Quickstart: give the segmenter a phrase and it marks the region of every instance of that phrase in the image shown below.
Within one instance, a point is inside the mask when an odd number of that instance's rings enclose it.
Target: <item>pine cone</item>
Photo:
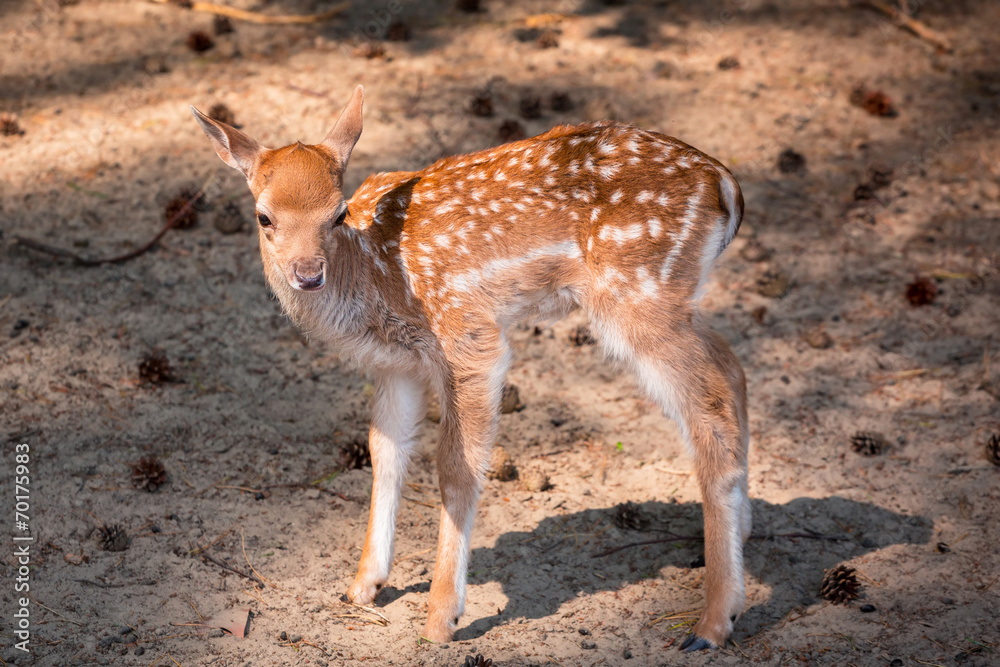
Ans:
[[[504,386],[501,402],[501,414],[509,414],[514,412],[518,412],[524,409],[525,405],[520,399],[519,395],[519,391],[516,385],[509,384]]]
[[[167,481],[167,475],[164,467],[160,461],[154,456],[148,456],[141,459],[131,466],[131,479],[134,487],[138,489],[144,489],[150,492],[154,492]]]
[[[138,367],[139,375],[141,380],[155,385],[165,382],[171,381],[173,377],[169,362],[163,350],[159,349],[154,349],[143,357]]]
[[[937,286],[933,281],[926,277],[917,277],[914,281],[907,285],[905,295],[910,304],[916,307],[932,304],[938,295],[938,290]]]
[[[485,474],[488,479],[504,482],[510,481],[518,477],[518,472],[510,456],[502,446],[497,446],[492,450],[490,467]]]
[[[171,226],[175,229],[189,229],[198,223],[198,208],[202,202],[200,194],[188,189],[184,189],[165,206],[165,221],[172,222]]]
[[[0,114],[0,135],[7,136],[12,136],[24,134],[24,132],[20,127],[18,118],[16,114],[8,113]]]
[[[130,540],[123,526],[116,524],[109,526],[105,524],[98,529],[99,545],[103,550],[111,552],[120,552],[129,548]]]
[[[342,446],[340,457],[340,467],[345,470],[359,469],[372,466],[371,455],[367,439],[356,439]]]
[[[223,103],[217,103],[210,108],[208,114],[209,118],[234,127],[236,126],[235,117],[234,113]]]
[[[199,53],[207,51],[214,47],[215,43],[211,36],[205,31],[198,30],[190,33],[186,42],[189,49]]]
[[[467,656],[462,667],[492,667],[493,663],[492,659],[484,658],[482,654],[479,654],[475,656]]]
[[[825,571],[820,590],[820,596],[834,604],[842,604],[857,598],[860,587],[856,574],[856,570],[844,565],[840,565],[835,568]]]
[[[860,431],[850,438],[854,451],[865,456],[875,456],[883,453],[889,446],[888,442],[883,434],[871,431]]]
[[[993,465],[1000,466],[1000,433],[994,433],[988,440],[986,446],[987,458]]]
[[[649,522],[648,518],[644,515],[638,506],[630,502],[617,505],[614,511],[614,524],[621,529],[642,531],[648,526]]]
[[[569,339],[572,344],[577,347],[593,345],[597,343],[597,341],[593,336],[588,326],[586,325],[580,325],[573,330],[569,335]]]

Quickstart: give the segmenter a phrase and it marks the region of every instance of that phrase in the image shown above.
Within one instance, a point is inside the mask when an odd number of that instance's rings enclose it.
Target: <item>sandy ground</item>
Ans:
[[[140,1],[5,0],[0,6],[0,112],[16,113],[23,133],[0,138],[0,434],[4,443],[0,496],[14,514],[16,444],[30,446],[30,655],[14,649],[17,527],[4,539],[1,656],[7,664],[64,665],[454,665],[479,652],[499,665],[815,664],[820,665],[987,665],[1000,663],[1000,470],[986,460],[985,442],[1000,429],[1000,133],[1000,5],[984,0],[914,2],[919,18],[951,40],[948,55],[870,11],[832,1],[484,2],[480,13],[460,13],[451,1],[358,3],[344,16],[317,26],[257,26],[241,22],[201,54],[187,48],[188,33],[213,28],[209,15]],[[687,657],[676,650],[703,601],[699,542],[661,542],[596,556],[617,546],[701,532],[700,496],[678,433],[593,346],[570,343],[579,319],[513,333],[518,360],[510,374],[526,407],[502,418],[500,440],[522,473],[547,473],[553,487],[532,493],[517,482],[488,481],[474,532],[467,609],[455,642],[442,646],[420,642],[437,529],[433,424],[428,422],[400,516],[398,561],[374,615],[340,603],[358,560],[367,514],[370,470],[337,471],[340,447],[364,438],[370,379],[350,371],[337,350],[311,345],[284,319],[263,282],[254,227],[223,235],[215,225],[231,201],[249,222],[252,205],[237,174],[220,163],[186,109],[226,103],[244,129],[268,145],[320,140],[356,82],[367,85],[366,127],[348,173],[348,191],[373,171],[419,167],[442,155],[495,145],[502,121],[517,120],[530,135],[560,123],[612,116],[680,137],[733,167],[748,200],[744,227],[712,277],[703,305],[714,326],[730,340],[747,369],[752,422],[751,489],[757,536],[813,532],[846,540],[753,539],[746,550],[747,607],[729,646]],[[126,264],[85,268],[12,244],[17,233],[93,257],[125,252],[150,238],[163,224],[164,205],[184,187],[208,190],[198,226],[172,232],[152,251]],[[842,563],[858,570],[862,598],[833,606],[818,596],[823,571]],[[130,465],[147,454],[161,458],[169,480],[154,493],[132,488]],[[177,380],[156,386],[139,381],[139,360],[153,348],[163,348]],[[849,101],[856,85],[886,92],[899,114],[875,117]],[[188,624],[252,610],[246,639]],[[849,439],[858,429],[885,433],[889,450],[871,457],[854,452]],[[321,11],[331,2],[237,2],[273,14]],[[932,304],[913,307],[904,294],[916,276],[927,276],[939,291]],[[98,527],[119,524],[132,540],[124,552],[101,549]],[[410,41],[362,40],[366,29],[381,33],[389,16],[409,27]],[[616,505],[635,502],[645,529],[615,524]],[[786,296],[763,296],[758,281],[768,274],[789,280]],[[476,92],[491,94],[495,115],[480,118],[467,110]],[[804,156],[805,168],[785,174],[777,165],[787,147]],[[541,117],[520,119],[521,97],[541,96]],[[874,169],[882,175],[872,197],[854,200]],[[573,109],[551,111],[551,93],[568,93]],[[269,582],[260,590],[219,563]],[[536,39],[548,28],[558,45],[542,49]],[[385,50],[369,60],[357,48]]]

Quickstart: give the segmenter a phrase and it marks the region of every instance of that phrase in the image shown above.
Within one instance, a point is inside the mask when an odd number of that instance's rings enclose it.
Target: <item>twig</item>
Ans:
[[[899,9],[889,5],[881,0],[856,0],[856,5],[874,9],[890,17],[895,25],[908,30],[915,35],[934,45],[937,49],[945,53],[950,53],[952,48],[948,39],[922,22],[910,16]]]
[[[73,581],[81,583],[90,585],[101,588],[115,588],[124,587],[126,584],[108,584],[87,579],[73,579]]]
[[[591,556],[593,558],[604,557],[625,549],[641,546],[666,543],[688,541],[704,541],[704,536],[688,536],[672,535],[668,537],[625,544]],[[850,538],[842,536],[831,536],[807,532],[805,533],[792,533],[761,535],[751,535],[749,539],[758,540],[764,540],[780,538],[796,538],[813,539],[829,541],[849,541]]]
[[[266,15],[255,12],[238,9],[226,6],[203,2],[193,2],[186,7],[192,10],[220,15],[253,23],[264,24],[310,24],[324,22],[344,12],[350,8],[351,2],[343,2],[324,12],[310,15]],[[176,4],[169,0],[148,0],[153,3],[163,4]]]
[[[91,267],[128,261],[145,253],[150,250],[205,193],[208,183],[206,183],[192,198],[187,201],[181,209],[171,217],[161,229],[149,242],[138,248],[125,254],[107,258],[92,259],[83,257],[72,251],[50,245],[28,238],[17,235],[13,237],[15,245],[19,245],[54,256],[73,260],[76,264],[87,267]]]
[[[206,553],[201,554],[199,554],[201,558],[210,562],[224,569],[256,583],[263,587],[265,586],[264,582],[259,579],[255,574],[247,574],[217,559]]]
[[[32,601],[36,605],[54,614],[60,618],[75,625],[82,627],[84,624],[80,622],[72,620],[41,603],[37,599],[30,595]]]

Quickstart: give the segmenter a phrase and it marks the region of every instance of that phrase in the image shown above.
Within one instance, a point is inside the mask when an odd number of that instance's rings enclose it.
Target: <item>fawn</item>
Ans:
[[[736,233],[743,215],[743,196],[732,174],[717,161],[673,138],[612,121],[557,127],[542,135],[470,154],[444,158],[420,171],[370,175],[348,202],[342,194],[342,176],[362,129],[363,88],[359,85],[333,129],[320,144],[267,149],[245,134],[191,108],[222,161],[243,173],[255,198],[262,259],[267,281],[292,319],[314,337],[334,343],[376,375],[369,439],[374,473],[369,521],[358,573],[346,596],[355,603],[370,604],[387,580],[392,562],[397,510],[417,427],[424,417],[427,387],[440,397],[441,421],[437,466],[443,506],[425,637],[437,642],[451,641],[464,606],[470,534],[488,453],[496,435],[501,391],[512,359],[506,331],[524,319],[553,320],[582,307],[607,353],[633,371],[648,394],[680,427],[694,459],[704,506],[706,608],[682,648],[691,651],[720,645],[727,639],[745,601],[742,549],[752,527],[747,485],[748,428],[744,371],[727,343],[705,325],[697,310],[699,291],[711,266]]]

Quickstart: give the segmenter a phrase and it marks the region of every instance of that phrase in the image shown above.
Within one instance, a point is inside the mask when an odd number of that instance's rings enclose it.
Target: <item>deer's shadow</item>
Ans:
[[[531,532],[513,531],[500,535],[494,547],[475,549],[471,555],[469,584],[499,581],[509,602],[498,614],[476,619],[457,631],[456,640],[476,639],[498,624],[517,618],[537,619],[554,615],[565,602],[579,595],[618,589],[623,585],[658,576],[664,566],[684,568],[699,567],[703,548],[701,541],[668,542],[628,548],[601,557],[596,555],[622,545],[665,537],[664,530],[676,535],[694,536],[703,533],[701,504],[649,502],[636,505],[641,519],[649,520],[644,530],[614,527],[616,508],[594,509],[544,519]],[[737,624],[735,639],[751,635],[798,607],[816,602],[824,569],[866,553],[897,544],[926,544],[932,536],[932,522],[924,517],[901,514],[874,505],[835,497],[819,499],[797,498],[781,506],[753,499],[754,536],[802,533],[847,538],[839,541],[816,538],[751,538],[745,549],[745,564],[748,575],[772,587],[768,600],[748,607]],[[548,573],[543,585],[528,575],[541,569]]]

